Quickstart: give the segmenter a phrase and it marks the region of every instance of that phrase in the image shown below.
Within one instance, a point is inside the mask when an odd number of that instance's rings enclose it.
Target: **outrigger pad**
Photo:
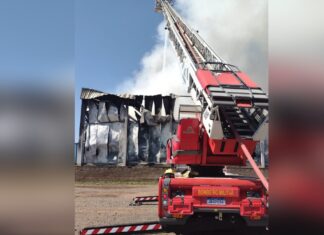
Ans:
[[[134,197],[129,205],[131,206],[135,206],[142,205],[142,203],[149,202],[157,202],[158,200],[158,196],[137,196],[139,197]]]
[[[151,222],[145,223],[128,224],[120,225],[105,226],[95,227],[91,227],[85,228],[80,231],[80,235],[93,235],[98,234],[102,235],[109,234],[132,234],[139,233],[143,234],[154,233],[163,231],[161,226],[158,221]]]

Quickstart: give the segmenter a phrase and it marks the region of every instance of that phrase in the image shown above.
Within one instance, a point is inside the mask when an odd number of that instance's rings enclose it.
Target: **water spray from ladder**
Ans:
[[[164,44],[163,59],[162,69],[162,73],[164,73],[165,69],[166,61],[166,55],[168,43],[168,30],[165,30]]]

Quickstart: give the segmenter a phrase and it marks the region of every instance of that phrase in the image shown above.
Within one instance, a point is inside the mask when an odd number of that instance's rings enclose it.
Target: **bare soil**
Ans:
[[[135,181],[148,182],[157,181],[158,179],[163,173],[167,167],[165,166],[157,166],[151,167],[139,165],[135,167],[116,167],[110,166],[112,167],[106,166],[89,166],[75,167],[75,179],[77,182],[81,181],[121,181],[125,182],[130,181],[134,182]]]
[[[75,234],[77,234],[82,228],[92,226],[110,225],[130,223],[136,223],[152,221],[158,221],[157,212],[157,207],[153,202],[149,205],[133,206],[128,206],[134,196],[149,196],[157,194],[157,184],[137,184],[119,183],[115,182],[107,183],[81,182],[83,183],[76,183],[75,188]]]

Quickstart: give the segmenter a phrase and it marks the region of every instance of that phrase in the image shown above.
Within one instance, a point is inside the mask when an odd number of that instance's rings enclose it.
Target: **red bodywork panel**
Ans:
[[[207,87],[210,86],[219,86],[219,84],[215,78],[211,71],[208,70],[198,69],[196,73],[198,79],[203,89],[206,90]]]
[[[209,156],[205,161],[206,164],[221,164],[223,163],[227,165],[245,165],[245,159],[242,151],[237,140],[235,139],[229,139],[217,140],[211,139],[207,136],[204,138],[208,139],[208,150]],[[252,153],[254,152],[256,145],[256,141],[255,141],[251,139],[245,139],[240,141],[246,145],[249,152]],[[225,160],[221,160],[220,158],[221,157]],[[211,157],[214,156],[216,157]]]
[[[254,199],[246,199],[242,200],[240,208],[240,215],[243,216],[248,217],[253,220],[258,219],[259,219],[264,216],[267,212],[265,205],[266,200],[265,199],[261,200],[252,198]]]
[[[252,106],[252,102],[248,100],[237,100],[236,103],[237,107],[246,108],[251,108]]]
[[[236,139],[227,139],[215,140],[208,137],[207,133],[201,134],[200,131],[201,125],[199,120],[194,118],[181,119],[178,127],[176,136],[170,141],[168,141],[167,148],[167,162],[174,164],[181,164],[209,166],[230,165],[245,165],[246,161],[238,142]],[[245,139],[240,142],[245,144],[249,153],[254,153],[256,142],[250,139]]]
[[[267,211],[266,205],[267,199],[264,193],[262,184],[259,180],[228,178],[177,178],[167,179],[170,180],[169,186],[165,187],[163,182],[165,178],[160,178],[159,183],[159,217],[161,218],[166,216],[180,218],[184,216],[192,215],[196,211],[200,209],[210,209],[211,212],[215,212],[215,210],[230,209],[238,212],[242,216],[248,217],[250,220],[259,219],[266,215]],[[209,198],[216,198],[224,200],[225,204],[211,204],[206,200]],[[257,193],[257,197],[247,197],[247,191]]]
[[[200,127],[200,123],[198,119],[192,118],[185,119],[181,119],[177,129],[176,137],[171,139],[171,141],[168,141],[167,148],[167,162],[177,164],[189,164],[186,162],[190,162],[194,164],[200,164],[201,154]],[[173,160],[171,158],[172,155],[182,156]]]
[[[184,150],[196,151],[200,149],[200,143],[199,139],[200,133],[200,122],[198,119],[192,118],[189,118],[185,119],[181,119],[177,129],[177,133],[176,134],[177,138],[173,140],[173,144],[175,149]],[[182,140],[187,140],[185,141]]]
[[[196,73],[198,79],[203,89],[207,92],[208,92],[207,87],[212,86],[216,87],[222,85],[237,86],[244,85],[250,88],[259,88],[259,86],[253,81],[250,78],[246,73],[242,72],[236,72],[237,78],[233,73],[229,72],[227,72],[219,73],[216,77],[211,71],[202,69],[198,69]]]
[[[234,74],[230,73],[223,73],[219,74],[219,75],[215,77],[217,81],[220,85],[231,85],[238,86],[242,85],[242,83]]]
[[[246,73],[240,72],[235,73],[237,74],[244,83],[244,84],[250,88],[259,88],[259,87],[255,82],[251,80],[249,76]]]

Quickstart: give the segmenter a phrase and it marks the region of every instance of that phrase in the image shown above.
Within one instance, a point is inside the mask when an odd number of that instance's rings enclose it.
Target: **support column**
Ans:
[[[79,139],[77,151],[77,166],[82,166],[83,162],[84,154],[85,136],[85,114],[87,103],[87,101],[83,100],[82,99],[81,106],[80,124],[79,131]]]
[[[127,103],[126,106],[126,116],[124,122],[124,129],[122,138],[124,138],[124,141],[122,141],[124,145],[123,148],[123,150],[125,153],[124,157],[122,158],[122,162],[118,162],[118,166],[125,166],[127,165],[128,155],[128,130],[129,108]],[[120,142],[121,144],[121,141]]]

